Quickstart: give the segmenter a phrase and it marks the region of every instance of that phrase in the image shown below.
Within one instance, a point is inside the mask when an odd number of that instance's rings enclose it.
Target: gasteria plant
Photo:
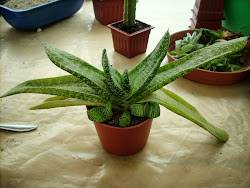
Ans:
[[[159,104],[195,123],[225,143],[228,139],[228,134],[223,130],[216,127],[208,122],[197,110],[197,109],[177,95],[162,87],[195,69],[215,59],[237,51],[243,48],[247,41],[246,37],[223,42],[200,49],[172,63],[159,67],[167,52],[169,44],[169,32],[166,32],[153,51],[139,64],[129,72],[126,68],[122,75],[110,64],[107,55],[106,50],[103,51],[102,61],[103,71],[96,68],[81,59],[54,47],[48,43],[44,43],[46,52],[51,61],[60,68],[72,74],[72,75],[26,81],[15,87],[0,98],[21,93],[36,93],[57,95],[46,100],[41,104],[30,109],[46,109],[58,107],[81,105],[95,106],[87,112],[90,120],[98,122],[104,122],[110,119],[115,110],[124,111],[120,118],[120,127],[130,126],[130,114],[136,116],[152,118],[158,117],[160,114]]]

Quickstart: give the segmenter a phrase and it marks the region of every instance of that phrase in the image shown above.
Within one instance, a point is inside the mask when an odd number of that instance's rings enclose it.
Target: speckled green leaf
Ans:
[[[52,97],[47,99],[44,101],[39,105],[31,107],[30,110],[45,109],[55,108],[60,107],[77,106],[81,105],[94,106],[102,106],[106,105],[103,103],[99,103],[87,101],[79,100],[81,99],[70,98],[58,96],[54,97]]]
[[[88,118],[92,121],[99,122],[103,122],[109,120],[112,116],[112,107],[110,102],[108,103],[107,103],[105,107],[94,107],[91,109],[87,111]]]
[[[89,64],[83,60],[73,55],[59,49],[47,43],[43,43],[45,48],[45,50],[50,60],[56,65],[60,68],[70,73],[76,77],[81,79],[94,90],[101,96],[103,97],[107,97],[108,99],[109,93],[106,87],[104,73],[100,70]]]
[[[108,111],[103,107],[96,107],[92,108],[93,109],[87,111],[87,113],[89,120],[97,122],[103,122],[109,120],[107,119],[111,119],[110,118],[108,114]]]
[[[153,101],[160,104],[168,109],[181,116],[193,122],[209,132],[216,137],[222,141],[225,142],[227,141],[229,136],[228,136],[227,132],[221,129],[216,127],[210,123],[199,113],[197,109],[183,99],[177,95],[171,92],[166,89],[163,88],[154,92],[150,95],[142,100],[141,102],[144,103],[148,101]]]
[[[196,69],[202,65],[208,63],[213,60],[217,58],[222,57],[240,50],[245,46],[247,41],[247,37],[240,37],[242,38],[231,40],[226,42],[222,42],[203,48],[192,53],[182,58],[170,63],[163,66],[159,68],[159,70],[154,78],[140,95],[131,99],[128,103],[132,104],[140,100],[148,95],[153,92],[161,88],[171,82]]]
[[[129,93],[131,89],[131,84],[129,76],[128,70],[126,67],[122,76],[122,87],[125,93]]]
[[[103,51],[102,60],[102,64],[104,72],[106,79],[106,83],[111,93],[116,96],[123,96],[125,94],[121,86],[121,81],[122,77],[120,73],[114,68],[110,65],[105,48]]]
[[[86,101],[98,103],[106,103],[106,100],[101,97],[91,88],[81,80],[71,75],[70,75],[58,77],[51,78],[39,79],[27,81],[20,84],[13,88],[1,97],[4,97],[21,93],[32,93],[47,94],[61,96],[71,98],[75,98],[80,99]]]
[[[145,105],[146,104],[141,103],[139,104],[134,104],[130,106],[130,110],[132,115],[140,117],[146,117],[144,109]]]
[[[131,120],[130,116],[130,112],[128,111],[124,111],[122,115],[119,119],[119,124],[122,128],[123,127],[129,126],[131,121],[129,120]]]
[[[151,118],[156,118],[160,116],[160,108],[159,104],[155,102],[150,101],[146,103],[144,107],[144,112],[146,117]]]
[[[112,104],[113,103],[110,102],[106,103],[105,108],[107,109],[110,119],[112,116]]]
[[[70,99],[68,97],[60,96],[56,96],[48,98],[42,102],[51,102],[59,100],[65,100]]]
[[[139,64],[133,69],[129,72],[129,76],[131,80],[131,93],[129,97],[127,99],[128,101],[132,99],[143,91],[145,90],[145,89],[154,77],[156,74],[164,57],[166,56],[169,44],[170,36],[169,37],[169,32],[167,31],[162,38],[153,51]]]

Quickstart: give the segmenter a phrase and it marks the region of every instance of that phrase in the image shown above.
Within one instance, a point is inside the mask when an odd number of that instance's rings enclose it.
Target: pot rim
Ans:
[[[94,123],[102,124],[102,126],[108,127],[112,129],[118,129],[116,130],[121,129],[125,129],[126,130],[135,128],[143,126],[143,124],[144,124],[153,119],[154,118],[149,118],[147,119],[141,123],[133,126],[125,127],[116,127],[109,125],[106,124],[101,122],[96,122]],[[86,105],[87,110],[89,110],[89,107]]]
[[[194,70],[195,72],[195,70],[208,73],[221,75],[226,74],[224,75],[235,74],[239,74],[245,72],[250,71],[250,68],[246,69],[246,70],[231,72],[227,72],[211,71],[202,69],[198,68]],[[171,36],[181,33],[192,31],[196,30],[194,29],[187,29],[189,30],[184,30],[176,32],[170,35],[170,39],[171,41]],[[175,60],[176,60],[178,59],[174,58],[172,55],[171,56],[169,52],[172,46],[173,48],[174,44],[173,44],[171,45],[170,45],[168,49],[167,54],[168,55]]]
[[[105,127],[112,129],[121,130],[128,130],[137,128],[141,127],[145,124],[149,122],[148,121],[152,120],[154,118],[148,118],[148,119],[141,123],[133,126],[127,127],[116,127],[108,125],[104,123],[98,122],[94,122],[100,124]]]

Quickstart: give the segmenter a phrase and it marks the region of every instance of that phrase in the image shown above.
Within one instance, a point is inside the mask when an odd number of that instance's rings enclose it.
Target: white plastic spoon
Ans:
[[[11,124],[0,124],[0,129],[2,129],[12,131],[22,132],[26,131],[30,131],[35,129],[38,127],[35,125],[27,125]]]

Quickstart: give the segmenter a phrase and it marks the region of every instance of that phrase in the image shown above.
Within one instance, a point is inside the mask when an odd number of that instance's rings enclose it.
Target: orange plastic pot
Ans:
[[[153,27],[152,26],[145,24],[146,25],[147,25],[147,28],[141,30],[130,34],[123,31],[113,26],[113,25],[117,23],[115,23],[107,25],[111,30],[113,41],[113,43],[115,51],[127,57],[127,58],[131,58],[135,56],[145,52],[147,48],[148,40],[151,29],[153,29]]]
[[[148,137],[150,132],[152,121],[154,119],[148,119],[142,123],[135,126],[127,127],[123,128],[119,127],[115,127],[102,123],[94,122],[96,130],[98,134],[100,140],[104,148],[108,151],[116,155],[123,156],[131,155],[136,153],[143,149],[148,139]]]
[[[211,71],[200,69],[199,68],[183,76],[186,78],[200,83],[201,83],[213,85],[228,85],[236,83],[244,79],[250,71],[250,69],[242,70],[244,71],[230,72],[223,72]],[[175,41],[181,39],[187,35],[187,33],[193,34],[194,30],[185,30],[172,34],[170,37],[170,43],[169,48],[167,54],[168,61],[169,63],[176,60],[174,57],[169,54],[169,52],[174,50],[175,48]],[[250,65],[250,59],[249,56],[246,60],[245,66]]]
[[[125,0],[93,0],[93,5],[94,9],[95,17],[101,24],[105,25],[122,20],[123,19],[124,1]]]

